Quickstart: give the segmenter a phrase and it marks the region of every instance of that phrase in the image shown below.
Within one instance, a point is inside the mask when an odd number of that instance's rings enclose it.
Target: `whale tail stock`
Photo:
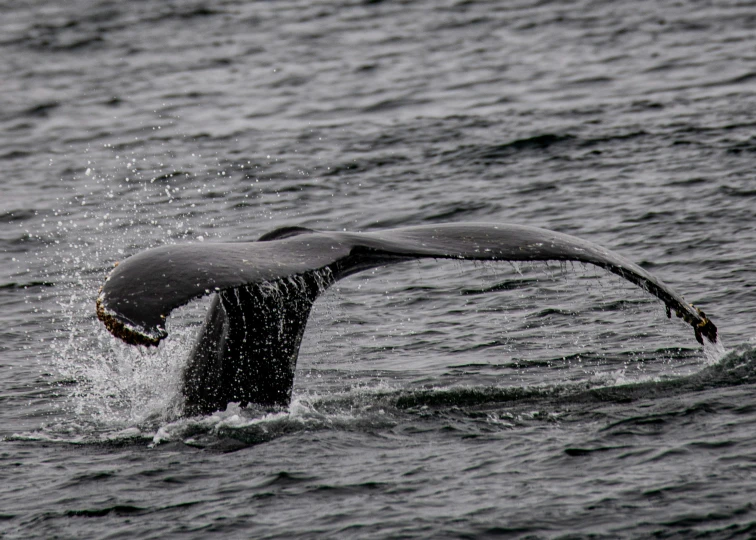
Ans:
[[[185,413],[191,415],[208,413],[224,409],[228,402],[240,402],[242,406],[252,403],[270,406],[286,406],[290,401],[298,352],[312,305],[319,294],[330,284],[327,272],[323,276],[312,272],[271,283],[258,284],[222,291],[215,295],[191,355],[184,377]]]
[[[165,320],[171,311],[197,297],[216,293],[184,374],[185,413],[202,414],[224,409],[229,402],[287,406],[290,400],[298,351],[311,308],[317,297],[335,281],[363,270],[421,258],[528,261],[569,260],[593,264],[611,271],[646,290],[666,303],[668,317],[673,311],[693,327],[696,340],[717,342],[717,329],[702,311],[685,302],[681,296],[649,273],[624,258],[596,244],[572,236],[533,227],[500,224],[460,223],[409,227],[372,233],[321,232],[299,227],[287,227],[267,233],[256,242],[192,244],[159,247],[131,256],[111,272],[97,298],[97,315],[113,335],[131,344],[156,345],[166,336]]]

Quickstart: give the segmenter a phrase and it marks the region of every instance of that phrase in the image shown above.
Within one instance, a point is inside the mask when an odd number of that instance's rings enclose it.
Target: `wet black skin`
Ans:
[[[290,402],[299,347],[312,306],[317,297],[335,281],[360,271],[421,258],[524,261],[569,260],[593,264],[623,277],[662,300],[666,306],[693,327],[696,340],[717,342],[717,329],[704,314],[655,277],[619,255],[593,243],[553,231],[518,225],[475,223],[456,223],[403,228],[371,233],[321,232],[299,227],[288,227],[269,232],[255,242],[233,243],[199,243],[160,247],[140,253],[117,265],[106,281],[97,300],[97,314],[115,336],[135,345],[156,345],[166,336],[165,319],[172,310],[200,296],[215,294],[185,371],[184,392],[186,415],[205,414],[224,409],[229,402],[286,407]]]

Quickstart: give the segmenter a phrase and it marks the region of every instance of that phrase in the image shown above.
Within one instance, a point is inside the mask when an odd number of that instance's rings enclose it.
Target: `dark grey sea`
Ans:
[[[711,539],[756,538],[756,9],[752,1],[357,1],[0,0],[0,538],[334,538]],[[666,317],[663,303],[627,282],[591,265],[548,263],[413,262],[359,274],[338,283],[316,303],[302,344],[291,407],[274,413],[231,405],[224,412],[184,419],[176,413],[183,369],[208,303],[204,298],[173,313],[162,346],[146,350],[113,339],[94,314],[97,291],[115,262],[148,248],[167,244],[253,240],[278,226],[299,225],[325,230],[374,231],[398,226],[463,221],[515,223],[544,227],[597,242],[639,264],[704,309],[718,327],[722,345],[701,347],[686,324]]]

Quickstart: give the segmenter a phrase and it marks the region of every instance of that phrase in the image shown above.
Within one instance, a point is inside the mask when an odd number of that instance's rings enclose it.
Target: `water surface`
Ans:
[[[736,538],[756,534],[754,294],[756,275],[755,183],[756,157],[756,17],[749,3],[477,2],[137,2],[0,2],[0,164],[0,536],[78,538],[245,538],[340,537],[379,538]],[[138,350],[115,341],[94,316],[96,292],[113,263],[146,248],[172,243],[251,240],[282,225],[359,231],[451,221],[513,222],[550,228],[598,242],[642,265],[705,310],[718,326],[724,349],[701,350],[686,324],[665,318],[663,304],[612,275],[583,265],[417,262],[361,274],[340,282],[316,303],[300,354],[292,407],[281,411],[237,408],[207,417],[178,418],[181,372],[208,302],[199,300],[172,315],[168,339],[156,350]]]

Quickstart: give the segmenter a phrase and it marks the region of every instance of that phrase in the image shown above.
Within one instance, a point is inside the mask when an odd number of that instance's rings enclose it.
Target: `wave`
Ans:
[[[71,420],[45,426],[35,431],[12,435],[5,440],[100,446],[159,446],[171,443],[213,451],[228,452],[289,436],[305,436],[320,431],[386,433],[395,429],[405,433],[433,431],[465,431],[470,436],[493,430],[508,430],[543,422],[558,422],[567,415],[574,419],[589,416],[596,410],[607,405],[620,406],[623,418],[611,422],[606,429],[614,429],[617,423],[631,423],[639,406],[644,412],[649,405],[668,398],[710,390],[756,383],[756,347],[742,346],[697,372],[687,376],[650,378],[628,383],[622,374],[599,376],[582,382],[537,386],[476,386],[434,387],[419,389],[394,388],[384,382],[376,387],[361,387],[339,392],[295,396],[289,408],[240,407],[233,403],[224,411],[208,416],[166,419],[165,415],[156,413],[139,421],[138,425],[125,428],[121,425],[108,428],[94,421]]]
[[[528,137],[516,139],[502,143],[488,144],[463,145],[453,150],[443,152],[438,155],[441,163],[452,164],[466,163],[471,164],[487,164],[507,162],[525,155],[549,153],[549,154],[567,156],[575,149],[592,149],[598,146],[617,144],[625,145],[631,140],[658,136],[643,130],[633,130],[625,132],[611,132],[600,136],[584,137],[571,133],[543,133]],[[550,191],[558,188],[553,182],[545,182],[538,184],[529,184],[523,193]]]

